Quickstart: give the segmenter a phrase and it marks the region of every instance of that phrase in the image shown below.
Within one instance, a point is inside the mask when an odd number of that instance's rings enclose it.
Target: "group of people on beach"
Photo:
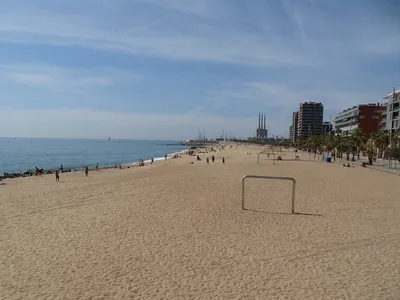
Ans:
[[[55,171],[56,182],[59,182],[60,178],[60,172],[61,174],[64,170],[64,168],[62,164],[61,163],[60,169]],[[84,170],[85,176],[88,177],[89,169],[90,168],[86,165],[83,166]],[[99,171],[99,163],[96,163],[95,169],[97,170],[95,171]],[[36,170],[40,170],[37,168],[36,166]]]
[[[215,163],[215,157],[213,154],[211,158],[212,163]],[[207,164],[211,163],[209,161],[209,157],[206,158],[206,162]],[[225,159],[226,158],[222,157],[222,163],[225,164]],[[199,157],[198,155],[198,159],[199,161]]]
[[[64,172],[64,167],[61,163],[60,169],[55,171],[56,182],[60,182],[60,173]],[[35,166],[35,175],[42,175],[43,171],[43,169],[39,169]],[[83,166],[84,170],[85,176],[88,177],[89,171],[89,167],[86,165]],[[140,159],[138,164],[139,168],[140,166],[144,166],[145,164],[143,159]],[[181,155],[177,154],[176,154],[171,158],[181,158]],[[98,164],[97,162],[95,167],[96,171],[99,171],[99,162]],[[216,158],[213,154],[211,160],[214,164]],[[113,167],[115,168],[124,169],[121,165]],[[152,156],[151,158],[151,164],[155,163],[154,162],[154,158]],[[198,154],[197,156],[197,160],[201,162],[201,159]],[[222,157],[222,163],[225,164],[225,157]],[[206,160],[207,164],[209,164],[209,157],[207,157]],[[164,157],[166,161],[168,157],[166,153]],[[193,154],[189,152],[188,152],[188,154]]]

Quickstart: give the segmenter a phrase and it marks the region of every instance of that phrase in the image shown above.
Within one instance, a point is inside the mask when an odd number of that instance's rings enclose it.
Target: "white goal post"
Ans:
[[[243,210],[247,210],[245,207],[245,182],[247,178],[262,179],[280,180],[287,181],[292,181],[293,185],[292,186],[292,212],[294,215],[295,211],[295,195],[296,185],[296,181],[294,178],[290,177],[267,176],[249,175],[245,175],[242,179],[242,208]]]

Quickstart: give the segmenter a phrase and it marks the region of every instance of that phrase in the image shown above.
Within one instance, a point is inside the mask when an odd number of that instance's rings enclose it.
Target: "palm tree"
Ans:
[[[378,157],[381,158],[382,158],[383,152],[389,145],[389,135],[387,131],[381,130],[379,130],[373,134],[373,140],[375,143],[375,147],[379,149],[378,153]]]
[[[356,153],[359,160],[360,158],[360,154],[362,146],[363,147],[367,140],[367,137],[363,131],[358,127],[351,132],[352,145],[353,151],[357,152]],[[354,152],[353,153],[353,162],[354,160]]]
[[[394,148],[400,148],[400,130],[398,130],[393,133],[392,134],[392,145],[394,145]]]
[[[343,158],[343,153],[344,149],[343,144],[343,137],[342,137],[338,134],[334,136],[332,141],[335,151],[335,161],[337,156],[337,158]]]
[[[342,143],[343,150],[346,154],[346,160],[349,161],[350,159],[350,154],[354,148],[352,144],[351,137],[349,136],[345,136]],[[353,156],[354,158],[354,155]]]
[[[368,157],[368,161],[369,165],[372,165],[373,161],[373,158],[376,154],[376,150],[373,144],[373,140],[371,139],[367,142],[366,147],[366,153]]]

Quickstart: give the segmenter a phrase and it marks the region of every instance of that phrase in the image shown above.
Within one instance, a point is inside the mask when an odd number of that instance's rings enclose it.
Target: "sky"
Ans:
[[[118,138],[151,139],[196,139],[200,129],[209,138],[219,137],[223,130],[228,136],[245,138],[255,134],[259,112],[267,113],[269,136],[288,136],[292,112],[297,110],[300,102],[311,101],[324,103],[325,120],[342,110],[359,103],[378,102],[396,86],[400,86],[400,2],[395,0],[104,0],[1,0],[0,5],[0,136],[7,137]]]

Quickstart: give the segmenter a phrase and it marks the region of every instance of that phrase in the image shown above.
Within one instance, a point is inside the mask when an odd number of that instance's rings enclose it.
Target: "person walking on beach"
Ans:
[[[223,156],[222,160],[222,163],[225,164],[225,158]]]
[[[206,160],[207,164],[209,164],[209,160],[208,156]]]
[[[85,167],[85,174],[87,178],[88,176],[88,174],[89,170],[87,164]]]
[[[167,160],[167,154],[165,154],[165,160]]]
[[[60,168],[60,172],[63,172],[63,165],[61,164]]]
[[[59,171],[56,170],[55,174],[56,178],[56,182],[59,182]]]
[[[97,163],[96,166],[96,171],[99,171],[99,163]]]
[[[151,158],[151,164],[155,163],[154,162],[154,158],[152,156]]]
[[[215,156],[213,154],[212,159],[213,164],[215,160]]]

